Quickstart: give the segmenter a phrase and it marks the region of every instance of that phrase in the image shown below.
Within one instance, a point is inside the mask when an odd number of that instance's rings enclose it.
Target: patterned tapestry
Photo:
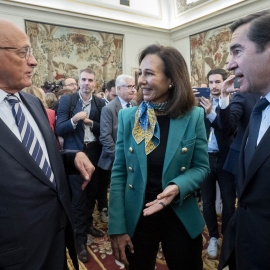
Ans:
[[[119,34],[108,33],[91,30],[81,29],[30,21],[25,20],[26,30],[33,48],[33,53],[39,65],[34,70],[34,74],[32,80],[34,85],[42,86],[44,82],[48,80],[52,82],[62,80],[60,79],[71,77],[78,80],[80,70],[89,67],[95,71],[97,83],[96,89],[100,89],[104,81],[108,81],[115,78],[122,73],[122,61],[123,35]]]
[[[230,59],[230,51],[229,51],[231,36],[231,32],[229,28],[229,24],[216,28],[203,32],[190,36],[191,56],[191,80],[192,86],[199,86],[203,83],[207,83],[206,75],[211,69],[220,68],[227,70],[227,65]]]

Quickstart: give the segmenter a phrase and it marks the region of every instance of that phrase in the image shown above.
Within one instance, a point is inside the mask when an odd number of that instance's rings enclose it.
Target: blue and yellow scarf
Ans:
[[[159,145],[160,141],[160,131],[156,116],[154,110],[153,106],[152,106],[147,102],[143,101],[138,108],[136,112],[135,118],[135,122],[134,127],[132,133],[135,140],[138,145],[144,138],[145,140],[145,152],[147,156],[150,153]]]

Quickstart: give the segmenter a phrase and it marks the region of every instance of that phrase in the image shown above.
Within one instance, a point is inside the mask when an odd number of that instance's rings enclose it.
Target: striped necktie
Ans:
[[[14,95],[8,95],[7,94],[6,99],[8,101],[12,108],[12,112],[19,130],[23,144],[29,152],[29,154],[30,154],[47,177],[54,185],[55,183],[54,175],[48,162],[45,156],[38,140],[34,133],[34,132],[31,126],[28,122],[24,114],[20,105],[20,100]]]

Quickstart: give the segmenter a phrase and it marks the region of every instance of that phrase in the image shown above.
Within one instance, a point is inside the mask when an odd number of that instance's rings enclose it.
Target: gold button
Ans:
[[[188,149],[185,147],[182,148],[182,153],[187,153]]]
[[[131,147],[129,147],[129,152],[132,153],[133,153],[133,148]]]
[[[182,171],[182,172],[186,170],[186,167],[182,167],[181,166],[180,171]]]
[[[132,167],[129,167],[129,169],[132,173],[134,171]]]
[[[129,188],[134,189],[134,187],[130,184],[129,183]]]

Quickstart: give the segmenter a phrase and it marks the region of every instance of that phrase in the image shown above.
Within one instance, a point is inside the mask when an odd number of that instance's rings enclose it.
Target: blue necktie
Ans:
[[[127,108],[131,107],[131,105],[132,104],[128,103],[126,105]]]
[[[245,147],[245,171],[247,171],[249,165],[252,157],[255,151],[257,144],[257,140],[259,132],[262,116],[262,112],[269,104],[268,100],[265,98],[261,98],[256,104],[251,114],[250,118],[249,127],[249,131],[248,140]]]
[[[55,184],[54,176],[50,166],[45,156],[38,140],[37,139],[31,126],[28,122],[24,114],[20,105],[20,100],[14,95],[7,95],[6,100],[8,101],[12,108],[12,112],[19,130],[23,144],[29,152],[29,153],[33,158],[44,173],[51,182]]]

